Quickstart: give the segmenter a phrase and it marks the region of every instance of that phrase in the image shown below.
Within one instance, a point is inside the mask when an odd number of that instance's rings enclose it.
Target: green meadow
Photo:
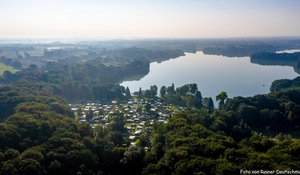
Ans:
[[[18,70],[10,66],[7,66],[2,63],[0,63],[0,76],[2,76],[5,71],[11,71],[9,72],[14,73],[18,71]]]

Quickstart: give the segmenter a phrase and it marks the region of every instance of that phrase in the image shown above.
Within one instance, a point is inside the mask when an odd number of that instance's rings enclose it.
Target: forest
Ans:
[[[175,88],[174,84],[158,88],[155,84],[148,89],[131,94],[129,89],[117,84],[127,79],[135,79],[148,73],[150,61],[160,61],[182,55],[184,51],[176,48],[191,50],[202,47],[201,41],[190,41],[178,46],[178,42],[172,42],[159,52],[155,52],[152,41],[147,41],[140,50],[131,43],[129,48],[119,48],[114,52],[108,47],[100,52],[107,54],[100,55],[94,52],[97,48],[89,47],[89,56],[80,56],[81,50],[77,48],[77,55],[68,55],[63,59],[58,59],[60,52],[49,53],[45,50],[46,56],[41,58],[26,54],[20,60],[21,67],[15,59],[10,60],[5,56],[1,57],[1,61],[7,61],[14,67],[20,69],[16,73],[4,72],[1,78],[0,99],[0,175],[75,174],[79,175],[124,174],[220,174],[240,174],[240,170],[300,170],[299,156],[300,152],[299,130],[300,124],[300,77],[290,80],[277,80],[272,83],[269,94],[256,95],[252,97],[237,97],[229,98],[226,92],[221,92],[215,97],[203,97],[196,84],[189,84]],[[173,110],[178,111],[165,122],[153,121],[153,126],[149,135],[142,135],[136,145],[132,145],[128,139],[128,131],[125,127],[126,118],[122,112],[112,114],[108,125],[100,125],[94,128],[88,122],[79,122],[68,104],[73,102],[99,100],[104,103],[112,100],[127,101],[132,98],[138,101],[149,101],[154,100],[171,104],[175,106]],[[37,59],[39,64],[25,65]],[[35,49],[31,47],[24,49],[28,52]],[[67,49],[61,52],[74,53]],[[284,47],[278,42],[276,47]],[[214,105],[213,98],[219,103]],[[132,52],[137,54],[131,57]],[[24,62],[27,56],[28,62]],[[163,45],[169,41],[164,41]]]
[[[151,93],[159,91],[154,87],[147,92],[145,90],[139,98],[159,98],[170,101],[178,105],[183,105],[189,108],[172,116],[167,123],[156,123],[150,136],[144,137],[144,141],[135,146],[129,145],[124,136],[127,132],[124,126],[124,118],[121,113],[114,116],[109,127],[99,127],[92,129],[88,123],[80,123],[75,119],[66,102],[54,94],[54,87],[45,82],[39,82],[33,79],[19,81],[13,85],[1,86],[0,91],[1,112],[0,137],[0,174],[20,174],[24,175],[45,174],[239,174],[240,169],[289,170],[299,169],[300,163],[298,157],[300,150],[300,145],[298,133],[300,118],[300,99],[299,78],[292,80],[280,80],[273,83],[272,88],[277,90],[269,94],[245,98],[243,97],[228,98],[225,91],[216,96],[218,103],[218,108],[209,107],[196,86],[192,84],[175,89],[171,86],[160,89],[160,95]],[[150,141],[151,149],[146,151],[143,145]],[[191,96],[191,101],[185,98]]]
[[[294,68],[295,72],[300,73],[300,52],[290,53],[278,53],[262,52],[258,52],[260,53],[255,53],[251,55],[251,57],[250,61],[253,63],[263,65],[274,65],[287,66],[291,66]]]

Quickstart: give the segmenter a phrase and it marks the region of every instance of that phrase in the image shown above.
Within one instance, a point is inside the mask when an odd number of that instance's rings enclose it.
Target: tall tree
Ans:
[[[166,86],[162,86],[160,90],[160,95],[163,99],[165,97],[166,93]]]
[[[227,93],[223,91],[221,93],[216,96],[216,101],[220,102],[219,103],[219,108],[220,110],[223,106],[225,102],[225,101],[228,97]]]
[[[202,95],[200,91],[196,90],[195,95],[195,107],[199,107],[199,109],[202,105]]]
[[[127,98],[131,98],[131,94],[129,89],[130,88],[126,87],[125,94]]]
[[[151,86],[150,87],[151,97],[154,98],[155,98],[156,94],[157,96],[158,87],[155,85]]]
[[[173,82],[171,86],[167,88],[167,95],[169,96],[173,96],[175,92],[175,89],[174,84]]]
[[[196,93],[198,89],[197,84],[193,83],[194,84],[189,84],[189,91],[192,93]]]
[[[142,91],[140,86],[138,94],[138,98],[142,98]]]
[[[208,108],[208,112],[209,111],[213,110],[214,106],[214,105],[213,101],[211,97],[208,98],[208,97],[204,98],[203,97],[202,104],[207,110]]]

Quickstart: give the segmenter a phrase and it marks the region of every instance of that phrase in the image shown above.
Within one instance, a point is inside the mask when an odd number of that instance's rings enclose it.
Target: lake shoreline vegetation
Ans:
[[[240,170],[300,170],[300,135],[300,77],[290,80],[276,80],[271,84],[270,93],[257,95],[250,97],[237,97],[229,98],[226,92],[221,92],[215,97],[203,97],[196,84],[188,84],[175,88],[173,84],[158,88],[155,84],[149,88],[131,93],[129,87],[122,87],[118,83],[127,79],[133,79],[147,75],[150,62],[161,61],[181,56],[186,52],[195,52],[200,49],[206,52],[239,56],[244,55],[252,56],[257,48],[268,48],[262,52],[299,48],[300,39],[259,39],[250,42],[232,40],[216,41],[189,40],[185,41],[138,41],[114,43],[117,48],[111,48],[112,42],[102,49],[98,43],[88,45],[84,43],[75,47],[71,44],[55,43],[49,44],[44,47],[40,45],[16,45],[0,46],[1,62],[19,69],[14,73],[5,70],[0,80],[0,175],[67,174],[189,174],[240,174]],[[218,48],[230,48],[228,49],[204,49],[213,47]],[[268,54],[267,59],[274,57],[274,54]],[[239,44],[240,52],[235,49]],[[214,104],[215,99],[219,104]]]
[[[287,66],[291,66],[295,69],[293,70],[299,74],[300,74],[300,52],[290,53],[277,53],[263,52],[259,52],[261,53],[256,53],[251,55],[251,60],[250,58],[251,63],[254,63],[262,65],[274,65]]]

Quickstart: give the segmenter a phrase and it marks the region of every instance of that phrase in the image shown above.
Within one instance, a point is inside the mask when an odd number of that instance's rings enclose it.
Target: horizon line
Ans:
[[[230,40],[251,39],[300,39],[300,35],[298,36],[282,35],[284,36],[242,36],[222,37],[47,37],[42,37],[38,38],[30,37],[21,37],[17,38],[7,37],[0,38],[0,42],[11,41],[15,41],[26,42],[31,41],[29,42],[40,41],[56,42],[71,41],[75,42],[95,41],[93,42],[102,41],[118,41],[116,40],[125,41],[131,41],[146,40],[144,41],[151,40]]]

